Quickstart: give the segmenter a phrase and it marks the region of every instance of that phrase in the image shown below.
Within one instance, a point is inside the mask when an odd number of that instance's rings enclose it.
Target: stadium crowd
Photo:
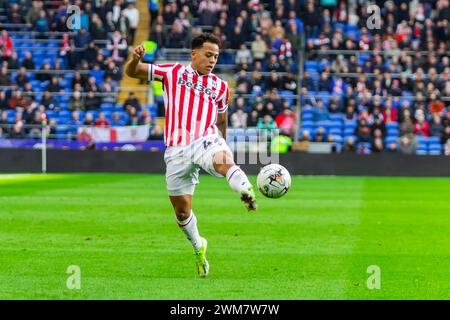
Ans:
[[[301,124],[300,136],[303,142],[333,141],[343,152],[372,153],[381,151],[425,154],[450,153],[450,64],[449,60],[450,26],[449,0],[373,1],[381,8],[379,19],[368,11],[369,2],[358,0],[265,0],[163,0],[159,12],[154,6],[156,1],[148,1],[152,18],[149,39],[155,42],[159,48],[189,48],[192,37],[204,31],[211,32],[222,40],[224,50],[219,59],[219,65],[233,65],[235,70],[233,101],[229,108],[230,123],[233,128],[256,127],[270,129],[278,128],[286,136],[293,137],[299,120]],[[57,69],[63,66],[81,71],[71,79],[72,96],[66,110],[75,110],[71,121],[102,104],[114,103],[109,95],[99,97],[95,92],[116,92],[122,73],[121,67],[137,24],[133,24],[134,5],[120,0],[112,1],[98,1],[93,4],[74,1],[83,8],[82,28],[73,36],[63,38],[58,58],[50,65],[42,63],[41,70]],[[0,42],[3,63],[0,76],[1,86],[10,86],[10,89],[0,91],[0,109],[11,109],[11,103],[24,110],[16,123],[27,117],[37,122],[38,116],[26,114],[26,105],[34,105],[33,109],[49,110],[59,107],[51,93],[67,89],[51,74],[37,74],[45,84],[45,92],[40,100],[34,100],[25,93],[31,90],[27,70],[34,67],[33,56],[26,54],[20,60],[8,34],[4,29]],[[52,30],[65,31],[63,9],[70,3],[66,0],[59,6],[42,10],[43,1],[33,1],[30,7],[22,6],[14,1],[1,1],[1,5],[8,9],[8,22],[17,23],[28,22],[38,31]],[[144,109],[125,103],[118,112],[107,113],[102,125],[140,123],[153,120]],[[300,90],[301,119],[297,119],[294,110]],[[306,54],[302,66],[298,66],[303,38]],[[99,48],[93,40],[109,39],[106,48]],[[19,69],[16,77],[11,77],[8,69]],[[303,70],[303,77],[297,82],[297,74]],[[103,71],[100,77],[96,77],[95,71]],[[0,121],[7,119],[9,115],[3,114]],[[371,26],[375,20],[379,25]]]
[[[380,8],[379,26],[370,27],[369,2],[356,0],[340,1],[289,0],[257,1],[232,0],[228,1],[164,1],[164,7],[153,23],[150,38],[161,47],[188,48],[190,39],[206,28],[222,40],[224,49],[232,48],[236,51],[231,62],[224,53],[219,63],[234,63],[236,68],[234,102],[230,109],[230,125],[235,128],[257,127],[270,129],[279,128],[283,134],[292,137],[296,129],[295,96],[300,85],[302,110],[301,141],[319,142],[328,141],[338,144],[337,150],[362,153],[399,151],[405,153],[450,153],[450,80],[449,75],[450,9],[448,0],[426,1],[374,1]],[[300,84],[296,81],[298,54],[302,48],[302,33],[305,33],[305,71]]]
[[[0,40],[0,138],[40,138],[40,129],[33,128],[29,125],[40,125],[44,114],[49,120],[50,134],[59,133],[63,136],[70,132],[75,139],[77,130],[75,126],[84,125],[94,125],[98,126],[150,124],[156,137],[161,138],[160,128],[155,128],[154,121],[146,105],[141,105],[133,91],[122,105],[116,105],[120,82],[123,72],[122,67],[134,38],[139,19],[139,12],[135,6],[135,1],[109,0],[92,2],[72,1],[49,2],[32,0],[34,1],[0,1],[2,12],[2,28]],[[81,7],[79,27],[70,21],[70,5]],[[66,125],[60,130],[61,125]]]

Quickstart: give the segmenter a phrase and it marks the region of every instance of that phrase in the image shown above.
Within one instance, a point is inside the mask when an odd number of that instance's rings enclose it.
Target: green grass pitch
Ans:
[[[293,177],[292,188],[284,198],[272,200],[259,195],[259,211],[255,214],[248,214],[235,193],[230,190],[225,180],[202,175],[194,197],[194,210],[198,218],[200,231],[209,241],[207,256],[211,266],[210,275],[205,279],[197,278],[191,247],[176,224],[166,192],[164,175],[112,174],[50,174],[46,175],[0,175],[0,300],[7,299],[450,299],[450,178]],[[79,266],[81,273],[81,289],[67,289],[69,265]],[[381,289],[369,289],[367,283],[372,274],[367,272],[372,265],[379,266]]]

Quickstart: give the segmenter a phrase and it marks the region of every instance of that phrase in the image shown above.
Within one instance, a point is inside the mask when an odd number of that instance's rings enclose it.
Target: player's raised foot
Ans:
[[[209,269],[209,265],[207,260],[206,259],[207,241],[205,238],[201,237],[202,247],[198,250],[194,252],[195,260],[196,262],[198,275],[201,277],[205,277],[208,275]]]
[[[256,197],[252,186],[248,188],[248,189],[241,192],[241,201],[244,202],[247,211],[256,211],[257,209]]]

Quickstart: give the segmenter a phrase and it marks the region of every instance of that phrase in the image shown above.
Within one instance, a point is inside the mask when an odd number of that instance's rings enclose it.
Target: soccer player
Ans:
[[[192,209],[192,198],[198,179],[200,167],[210,174],[217,177],[226,177],[230,186],[234,191],[238,192],[248,211],[257,210],[255,194],[253,188],[246,175],[234,162],[232,153],[225,140],[227,125],[227,112],[229,96],[228,83],[212,73],[217,62],[219,54],[220,40],[211,34],[203,33],[192,40],[191,62],[187,67],[178,63],[160,64],[147,64],[140,62],[146,52],[142,44],[134,48],[132,56],[125,65],[126,74],[131,77],[152,81],[161,81],[164,87],[165,117],[164,139],[166,147],[165,156],[167,190],[176,215],[177,223],[194,248],[194,254],[199,276],[206,277],[209,271],[209,265],[206,259],[207,240],[200,236],[197,226],[197,219]]]

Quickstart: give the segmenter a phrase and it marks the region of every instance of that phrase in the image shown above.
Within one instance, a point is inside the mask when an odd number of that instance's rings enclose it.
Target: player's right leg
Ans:
[[[176,216],[178,225],[188,240],[192,245],[194,249],[194,255],[198,274],[202,277],[206,277],[209,271],[209,265],[206,259],[207,242],[206,239],[200,236],[197,225],[197,219],[192,209],[192,195],[182,195],[180,196],[169,196],[171,202],[173,206]]]
[[[192,198],[198,179],[199,170],[195,165],[191,163],[189,158],[184,158],[183,153],[181,149],[172,147],[167,149],[165,154],[166,170],[166,180],[169,197],[174,209],[178,225],[186,237],[193,247],[198,274],[204,278],[209,272],[209,266],[206,257],[206,253],[207,243],[205,239],[200,236],[197,225],[197,219],[192,209]]]

